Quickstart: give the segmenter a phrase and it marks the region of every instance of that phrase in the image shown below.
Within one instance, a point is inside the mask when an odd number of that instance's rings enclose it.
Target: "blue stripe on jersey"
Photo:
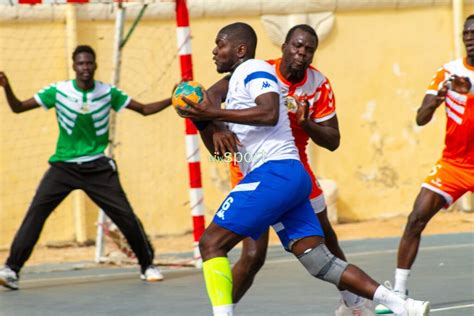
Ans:
[[[262,71],[258,71],[250,74],[245,78],[244,83],[245,85],[251,81],[255,79],[261,79],[259,78],[273,80],[274,82],[278,84],[277,78],[273,75],[270,73]]]

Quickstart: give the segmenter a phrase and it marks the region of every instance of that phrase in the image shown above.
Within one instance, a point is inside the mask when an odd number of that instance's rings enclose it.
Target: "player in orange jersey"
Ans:
[[[310,166],[306,152],[309,138],[319,146],[334,151],[339,147],[340,135],[335,108],[334,94],[327,78],[319,71],[311,65],[318,43],[318,39],[315,30],[307,25],[298,25],[289,30],[282,48],[282,58],[266,61],[275,67],[280,87],[280,91],[287,107],[292,131],[299,154],[301,160],[312,181],[312,189],[310,197],[312,207],[317,215],[324,232],[326,244],[332,253],[342,260],[347,260],[338,243],[337,237],[329,221],[323,192]],[[233,298],[236,303],[245,293],[251,285],[256,274],[264,264],[268,241],[268,231],[256,241],[250,238],[244,239],[241,257],[234,266],[232,271],[234,278]],[[373,315],[368,306],[370,302],[344,289],[340,288],[342,300],[336,311],[336,315]],[[231,163],[230,168],[232,188],[243,178],[237,163]],[[282,228],[275,224],[274,228],[277,233]]]
[[[447,119],[445,142],[442,158],[434,165],[433,169],[423,182],[422,187],[415,201],[413,210],[409,216],[407,224],[399,246],[397,268],[395,272],[395,279],[394,290],[399,293],[402,298],[407,296],[407,280],[416,257],[420,242],[421,234],[429,221],[441,208],[449,206],[465,193],[469,191],[474,192],[474,90],[473,86],[474,80],[474,15],[470,15],[465,22],[463,32],[463,41],[468,55],[464,58],[455,60],[446,64],[438,70],[430,84],[416,117],[417,124],[422,126],[430,122],[435,111],[444,102]],[[376,311],[381,313],[386,312],[381,306],[377,306]]]

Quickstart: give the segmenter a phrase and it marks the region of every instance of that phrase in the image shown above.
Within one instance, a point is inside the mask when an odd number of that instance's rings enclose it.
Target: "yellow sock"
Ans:
[[[227,257],[216,257],[204,262],[202,267],[207,290],[209,296],[213,307],[225,305],[232,305],[232,275],[230,263]]]

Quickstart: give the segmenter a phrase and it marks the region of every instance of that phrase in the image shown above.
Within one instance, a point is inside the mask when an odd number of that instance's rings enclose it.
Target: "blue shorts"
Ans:
[[[219,208],[213,219],[214,223],[237,234],[258,239],[263,232],[273,225],[283,245],[287,249],[290,241],[310,236],[324,236],[321,226],[309,200],[312,184],[309,176],[300,161],[290,159],[286,160],[275,160],[269,161],[249,173],[229,194]]]

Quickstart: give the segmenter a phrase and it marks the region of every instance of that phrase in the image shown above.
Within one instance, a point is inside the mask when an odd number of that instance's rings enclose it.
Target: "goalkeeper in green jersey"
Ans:
[[[103,154],[108,144],[110,114],[112,110],[118,112],[126,108],[144,115],[154,114],[168,106],[171,102],[169,98],[158,102],[143,104],[134,100],[115,86],[95,80],[94,75],[97,68],[95,52],[90,46],[81,45],[76,48],[72,56],[75,79],[57,82],[46,87],[29,99],[21,101],[16,97],[4,73],[0,71],[0,85],[4,88],[9,106],[14,113],[19,113],[42,107],[46,110],[54,108],[59,128],[59,136],[55,153],[49,159],[50,167],[42,178],[32,202],[11,246],[10,253],[4,267],[0,269],[0,284],[11,289],[18,289],[19,272],[30,256],[47,218],[66,196],[75,189],[81,189],[104,211],[123,233],[135,254],[141,267],[141,279],[148,281],[161,281],[163,277],[159,269],[153,265],[154,253],[152,246],[145,234],[142,224],[133,211],[119,180],[116,162]]]

